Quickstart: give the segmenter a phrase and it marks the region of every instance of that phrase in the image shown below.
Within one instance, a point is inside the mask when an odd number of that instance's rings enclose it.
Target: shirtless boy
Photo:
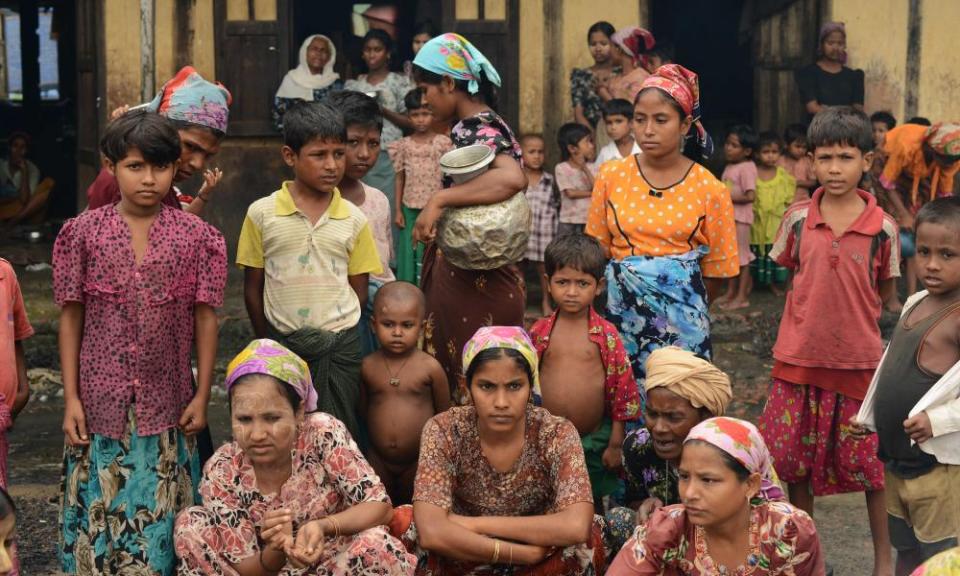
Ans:
[[[441,366],[434,358],[417,347],[425,321],[425,303],[423,293],[415,285],[405,282],[391,282],[382,286],[375,296],[372,327],[381,348],[364,358],[361,369],[361,415],[367,422],[370,442],[369,461],[384,483],[394,505],[411,503],[422,429],[428,419],[450,407],[450,394],[447,379]]]
[[[937,553],[956,546],[960,524],[960,469],[954,457],[935,446],[922,444],[929,440],[960,429],[960,399],[931,405],[911,416],[915,405],[960,359],[960,197],[944,197],[926,204],[916,216],[916,252],[917,272],[927,289],[909,298],[865,401],[860,416],[876,429],[879,441],[879,457],[885,464],[885,497],[891,543],[897,551],[896,574],[905,575]],[[952,398],[956,398],[957,379],[954,374]]]
[[[624,347],[617,329],[593,310],[592,303],[603,288],[603,276],[606,259],[602,249],[595,239],[581,234],[571,234],[554,239],[545,250],[545,268],[550,293],[558,308],[553,315],[540,320],[531,327],[530,332],[540,358],[540,374],[544,408],[571,421],[580,433],[594,495],[595,507],[603,507],[603,499],[617,491],[621,484],[617,473],[622,467],[622,445],[625,434],[625,422],[638,419],[640,409],[640,396]]]

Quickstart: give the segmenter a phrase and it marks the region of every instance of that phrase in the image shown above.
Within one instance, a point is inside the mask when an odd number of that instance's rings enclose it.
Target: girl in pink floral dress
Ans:
[[[190,576],[211,575],[234,576],[241,573],[394,575],[413,574],[416,561],[382,525],[391,519],[391,506],[383,484],[361,454],[342,423],[328,414],[315,412],[317,398],[306,363],[276,341],[256,339],[229,364],[225,384],[231,401],[231,421],[234,441],[221,447],[207,464],[200,488],[203,505],[186,509],[178,516],[174,538],[177,555],[181,561],[179,574]]]

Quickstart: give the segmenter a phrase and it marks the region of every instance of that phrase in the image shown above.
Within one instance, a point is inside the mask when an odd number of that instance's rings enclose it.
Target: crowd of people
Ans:
[[[561,160],[550,172],[543,161],[552,137],[515,133],[496,111],[500,74],[464,36],[423,31],[403,72],[390,71],[391,37],[374,29],[362,41],[366,74],[343,83],[333,69],[337,49],[325,35],[309,36],[277,93],[274,110],[291,179],[249,206],[235,251],[254,339],[225,370],[232,441],[214,448],[206,425],[219,341],[216,310],[223,302],[228,263],[224,236],[198,217],[223,175],[206,167],[226,134],[231,94],[187,67],[144,109],[118,109],[101,140],[104,168],[88,192],[90,208],[64,225],[53,247],[53,291],[58,305],[66,435],[59,521],[61,569],[70,574],[561,574],[822,575],[830,573],[813,518],[813,497],[863,491],[874,545],[873,575],[953,574],[960,517],[960,401],[960,202],[951,195],[960,160],[960,124],[896,124],[889,112],[863,113],[863,73],[844,68],[844,28],[832,22],[822,28],[820,59],[797,78],[811,121],[780,134],[737,124],[726,135],[721,179],[701,164],[715,151],[701,120],[699,81],[645,30],[597,22],[587,34],[595,65],[570,75],[574,119],[555,134]],[[755,281],[785,295],[766,406],[757,424],[724,415],[735,393],[729,376],[711,362],[710,313],[747,308]],[[523,256],[541,282],[540,319],[527,326],[525,277],[516,263],[462,267],[437,242],[443,217],[459,208],[497,205],[523,194],[532,213]],[[22,342],[32,333],[12,267],[0,259],[0,306],[10,319],[0,336],[0,430],[8,429],[29,399]],[[487,169],[475,178],[454,180],[440,171],[444,153],[475,144],[493,151]],[[17,570],[11,547],[17,509],[5,491],[0,492],[0,575]],[[886,352],[878,326],[882,307],[903,312]],[[921,280],[901,306],[896,284],[902,268]],[[194,199],[173,186],[196,173],[205,181]],[[6,488],[6,435],[0,431],[0,478]],[[34,172],[18,159],[19,191]]]

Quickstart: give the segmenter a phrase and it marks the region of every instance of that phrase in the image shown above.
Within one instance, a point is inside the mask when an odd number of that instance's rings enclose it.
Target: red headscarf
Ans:
[[[643,82],[641,90],[648,88],[656,88],[666,93],[677,102],[687,115],[692,117],[697,133],[697,139],[702,149],[703,158],[707,158],[712,154],[713,144],[701,121],[700,99],[698,77],[696,73],[677,64],[667,64],[662,66]]]

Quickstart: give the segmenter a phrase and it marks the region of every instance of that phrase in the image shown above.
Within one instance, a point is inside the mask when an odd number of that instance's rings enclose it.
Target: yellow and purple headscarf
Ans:
[[[704,421],[692,428],[685,440],[685,444],[693,440],[699,440],[710,444],[730,455],[750,472],[759,474],[761,478],[761,486],[758,498],[765,501],[778,500],[782,502],[785,498],[772,464],[772,459],[761,434],[753,424],[743,420],[727,417],[715,417]]]
[[[227,369],[224,385],[228,393],[240,377],[252,374],[261,374],[271,376],[291,386],[304,402],[306,412],[316,411],[318,398],[307,363],[297,355],[276,341],[268,339],[259,339],[253,341],[230,362]]]
[[[473,94],[478,93],[481,70],[487,80],[499,87],[501,83],[501,78],[497,71],[487,58],[463,36],[453,33],[445,33],[433,38],[423,45],[413,61],[414,65],[439,75],[447,75],[457,80],[463,80],[468,82],[468,93]]]
[[[216,130],[222,133],[226,133],[232,96],[225,87],[218,83],[214,84],[206,80],[191,66],[185,66],[175,76],[164,84],[155,98],[147,105],[148,109],[170,119],[187,122]]]
[[[538,354],[529,336],[522,328],[509,326],[489,326],[478,329],[471,339],[465,344],[462,355],[462,362],[463,372],[466,373],[476,356],[485,349],[512,349],[518,351],[524,358],[530,366],[533,377],[532,387],[533,391],[532,397],[534,404],[539,406],[542,398],[538,371]]]

